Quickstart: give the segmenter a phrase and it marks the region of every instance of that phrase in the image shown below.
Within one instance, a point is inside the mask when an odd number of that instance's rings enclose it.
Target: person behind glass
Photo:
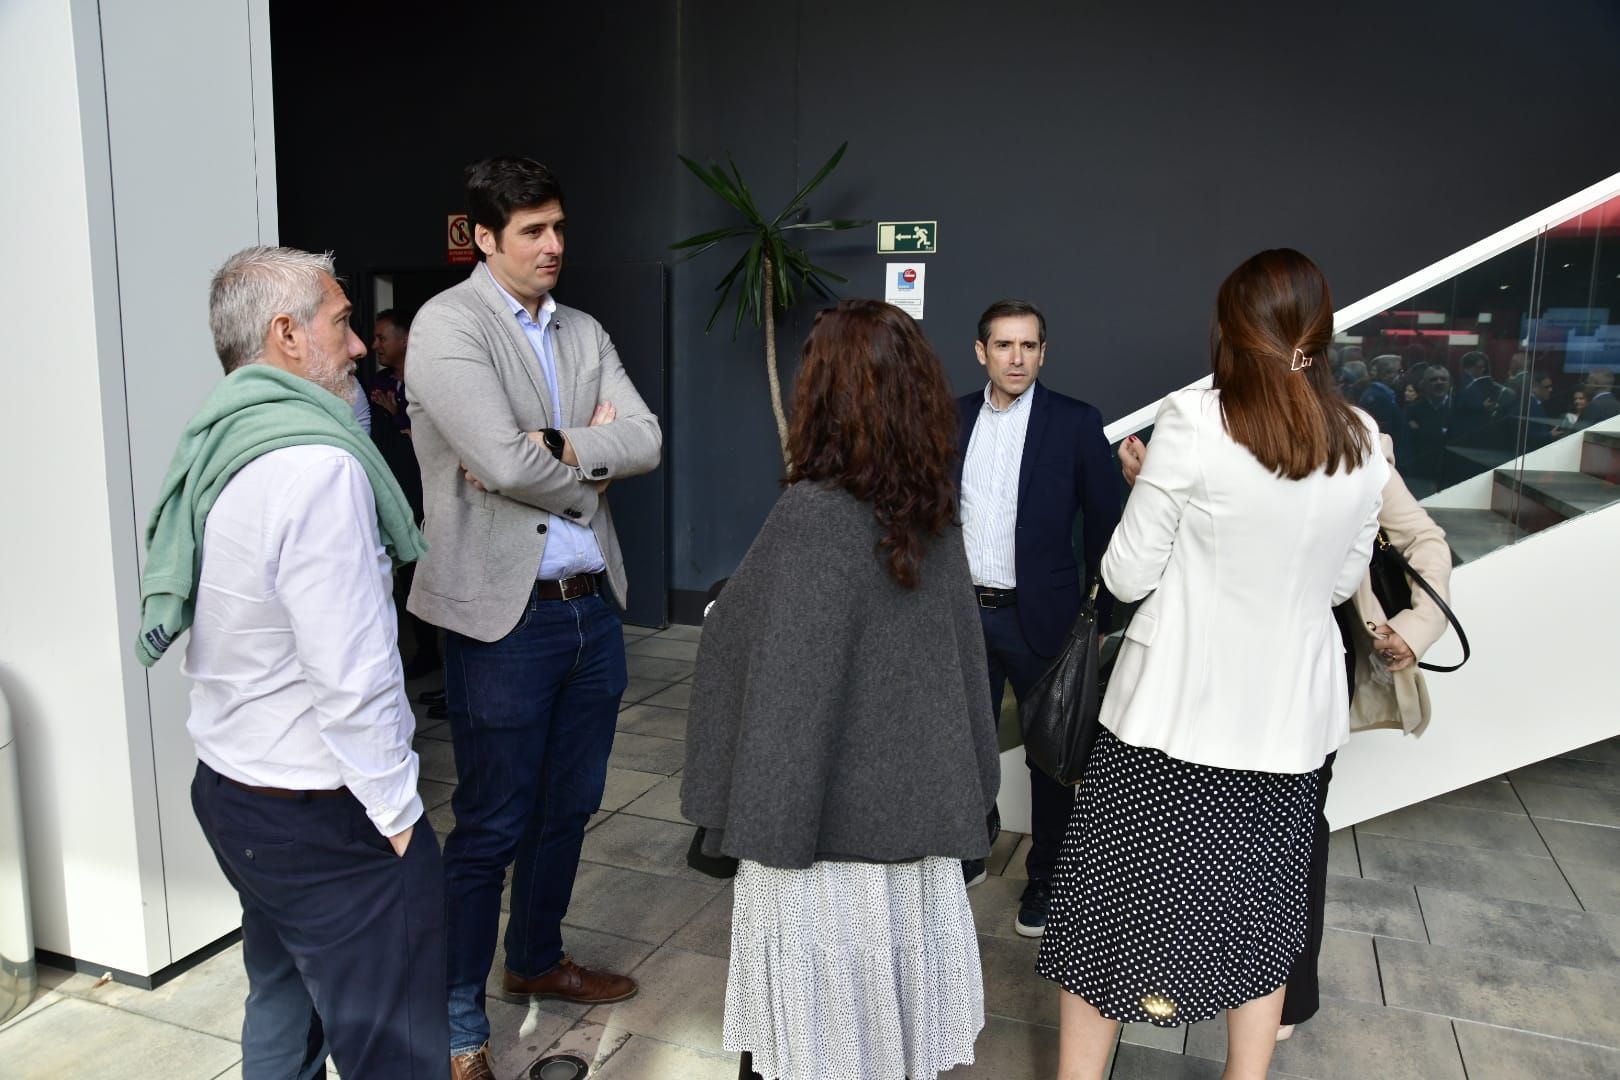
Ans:
[[[1082,581],[1097,581],[1103,551],[1119,518],[1122,491],[1099,411],[1089,404],[1051,391],[1037,380],[1046,354],[1046,323],[1038,307],[1024,300],[1003,300],[989,306],[978,322],[975,353],[988,378],[983,390],[960,397],[961,520],[989,664],[989,690],[992,713],[998,714],[1006,682],[1020,703],[1061,650],[1081,606]],[[1014,929],[1024,937],[1040,937],[1045,925],[1051,875],[1074,795],[1030,762],[1032,843],[1026,859],[1027,879]],[[1083,521],[1084,561],[1075,559],[1075,515]],[[975,860],[963,868],[970,885],[984,879],[985,867]],[[1098,601],[1099,625],[1106,626],[1113,599],[1105,594]]]
[[[1581,415],[1591,400],[1588,391],[1583,385],[1572,389],[1567,410],[1558,418],[1550,433],[1552,439],[1560,438],[1582,428]]]
[[[1346,401],[1352,404],[1357,403],[1371,382],[1366,363],[1359,360],[1349,360],[1342,364],[1338,377],[1339,392]]]
[[[1453,431],[1458,440],[1469,440],[1484,428],[1492,415],[1502,388],[1489,374],[1489,359],[1483,352],[1471,351],[1462,356],[1459,362],[1461,374],[1457,390],[1454,396]]]
[[[1394,354],[1382,354],[1374,357],[1370,363],[1371,380],[1356,403],[1375,420],[1380,430],[1391,437],[1399,449],[1403,449],[1408,437],[1401,397],[1402,359]]]
[[[1620,399],[1616,399],[1613,391],[1615,380],[1615,373],[1607,370],[1592,371],[1587,377],[1586,385],[1589,395],[1588,404],[1580,413],[1580,423],[1583,428],[1605,420],[1609,420],[1620,414]]]
[[[1386,613],[1375,596],[1370,573],[1364,577],[1349,605],[1336,609],[1344,646],[1351,699],[1349,726],[1352,733],[1393,727],[1415,737],[1424,731],[1430,719],[1430,701],[1422,672],[1415,665],[1447,629],[1447,617],[1424,590],[1413,588],[1410,609]],[[1307,945],[1289,972],[1278,1040],[1288,1039],[1296,1025],[1310,1019],[1320,1008],[1318,965],[1323,938],[1330,835],[1324,809],[1337,751],[1326,756],[1318,786],[1309,883]],[[1391,471],[1381,494],[1378,524],[1388,541],[1443,598],[1449,599],[1451,552],[1444,533],[1413,496],[1396,469],[1392,440],[1380,435],[1380,450]],[[1133,485],[1146,457],[1146,446],[1134,436],[1121,445],[1120,458],[1125,482]]]
[[[1430,489],[1445,485],[1448,470],[1446,458],[1452,413],[1451,375],[1443,365],[1431,364],[1417,374],[1410,385],[1418,395],[1406,407],[1406,423],[1410,433],[1408,441],[1412,476],[1424,479]]]
[[[1321,356],[1332,336],[1333,308],[1327,283],[1315,265],[1296,250],[1263,251],[1236,268],[1219,289],[1212,345],[1213,390],[1184,390],[1167,396],[1155,419],[1154,443],[1102,563],[1103,578],[1120,601],[1145,600],[1128,625],[1102,708],[1100,737],[1086,768],[1054,878],[1051,918],[1037,958],[1037,972],[1061,985],[1060,1078],[1101,1078],[1120,1021],[1175,1026],[1227,1013],[1227,1078],[1263,1077],[1273,1052],[1288,972],[1306,944],[1308,883],[1319,769],[1348,736],[1346,674],[1332,606],[1352,596],[1368,569],[1387,466],[1376,451],[1373,421],[1341,400]]]
[[[452,1074],[458,1080],[489,1078],[485,987],[495,949],[506,869],[513,869],[501,988],[509,999],[553,998],[588,1005],[624,1000],[638,991],[633,978],[578,966],[564,951],[561,922],[569,906],[587,821],[600,806],[627,667],[619,612],[627,591],[624,562],[605,492],[611,480],[645,474],[660,463],[661,427],[633,386],[607,333],[591,315],[559,304],[552,295],[563,267],[565,218],[562,189],[551,171],[532,159],[497,156],[467,168],[468,206],[480,262],[463,282],[429,300],[412,323],[409,351],[412,439],[423,472],[428,550],[412,586],[408,610],[446,631],[446,699],[458,780],[452,803],[456,822],[444,848]]]
[[[985,819],[998,794],[1000,760],[995,725],[985,696],[986,662],[961,531],[955,522],[953,402],[939,360],[909,315],[874,300],[848,300],[818,315],[802,353],[793,404],[786,489],[706,618],[694,679],[681,798],[683,816],[705,828],[704,852],[738,858],[723,1036],[725,1049],[745,1052],[740,1075],[790,1079],[928,1080],[972,1058],[983,1021],[982,971],[960,861],[987,856]]]

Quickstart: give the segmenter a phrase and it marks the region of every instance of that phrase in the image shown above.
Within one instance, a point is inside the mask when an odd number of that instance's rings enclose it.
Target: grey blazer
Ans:
[[[591,316],[559,304],[550,322],[563,416],[552,417],[549,393],[537,357],[506,300],[481,263],[466,281],[430,299],[412,323],[407,358],[413,445],[421,467],[428,552],[418,566],[407,608],[430,623],[485,642],[507,635],[521,616],[544,550],[550,517],[560,515],[590,527],[602,549],[612,594],[623,604],[628,590],[623,561],[606,496],[597,494],[594,483],[645,474],[660,464],[661,428],[626,375],[609,336]],[[579,471],[565,465],[526,433],[549,427],[564,430],[580,462]],[[617,420],[597,427],[586,426],[597,404],[605,401],[615,405]],[[489,489],[481,493],[463,477],[464,466]]]

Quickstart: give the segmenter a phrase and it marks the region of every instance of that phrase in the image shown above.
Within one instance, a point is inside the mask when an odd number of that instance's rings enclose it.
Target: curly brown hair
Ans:
[[[938,357],[910,317],[891,305],[872,300],[852,299],[819,313],[803,349],[794,393],[787,482],[816,481],[840,487],[870,505],[884,533],[876,548],[892,578],[903,587],[915,588],[929,541],[954,520],[956,501],[954,465],[958,413]]]

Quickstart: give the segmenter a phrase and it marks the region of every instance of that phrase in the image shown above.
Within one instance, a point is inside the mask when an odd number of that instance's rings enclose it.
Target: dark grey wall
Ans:
[[[926,328],[959,391],[981,386],[970,343],[978,311],[1002,294],[1035,298],[1049,314],[1048,384],[1118,416],[1207,371],[1208,315],[1219,280],[1241,259],[1264,246],[1298,246],[1324,266],[1341,306],[1619,169],[1620,6],[1601,0],[1482,7],[1458,0],[1311,8],[1293,3],[1060,5],[1024,0],[987,4],[822,2],[796,5],[694,4],[683,8],[683,150],[698,156],[734,149],[745,172],[779,200],[845,138],[851,151],[811,214],[940,220],[940,253],[929,260]],[[734,566],[773,497],[770,422],[753,338],[740,349],[703,337],[695,323],[721,260],[675,270],[672,406],[683,422],[672,504],[675,588],[699,589]],[[851,277],[851,294],[881,295],[882,258],[865,233],[853,253],[826,261]],[[724,221],[710,196],[682,182],[677,234]]]
[[[811,207],[812,215],[940,220],[941,252],[929,260],[927,330],[959,391],[979,385],[970,345],[977,312],[996,296],[1024,294],[1047,307],[1051,342],[1046,382],[1118,416],[1206,370],[1208,309],[1222,275],[1257,248],[1290,244],[1322,263],[1341,306],[1619,169],[1620,7],[1607,0],[1481,6],[1458,0],[1311,9],[1290,3],[1067,5],[1011,0],[993,5],[960,2],[634,3],[572,9],[490,4],[512,17],[453,64],[441,54],[477,31],[446,24],[443,11],[387,7],[387,39],[351,9],[281,2],[273,7],[283,230],[289,241],[377,251],[391,259],[442,259],[440,222],[458,203],[460,163],[508,147],[554,163],[570,191],[571,260],[665,260],[668,241],[727,222],[726,209],[673,162],[676,149],[700,158],[732,153],[763,203],[781,202],[844,139],[850,155]],[[669,398],[666,419],[671,588],[698,591],[733,569],[776,495],[779,470],[757,331],[701,333],[725,259],[719,252],[671,269]],[[868,231],[814,241],[856,295],[881,295],[881,258]],[[331,63],[333,18],[363,26],[352,55]],[[790,378],[805,319],[784,325],[779,342]],[[395,38],[406,60],[392,77],[377,69]],[[288,38],[292,8],[321,47]],[[345,113],[392,115],[344,128]],[[334,132],[355,152],[340,159],[329,152]],[[311,85],[288,92],[301,71]]]
[[[361,331],[370,330],[371,275],[388,272],[400,280],[400,301],[409,305],[468,272],[446,268],[445,215],[465,210],[463,165],[494,153],[526,154],[548,162],[562,178],[569,218],[567,263],[557,297],[596,315],[620,345],[632,379],[652,407],[666,418],[667,292],[662,265],[674,206],[668,166],[675,161],[675,8],[660,0],[541,7],[507,2],[453,8],[442,4],[276,0],[271,9],[281,238],[287,245],[335,250],[340,271],[353,282]],[[631,581],[629,615],[635,622],[662,623],[668,606],[668,471],[618,484],[610,495]]]

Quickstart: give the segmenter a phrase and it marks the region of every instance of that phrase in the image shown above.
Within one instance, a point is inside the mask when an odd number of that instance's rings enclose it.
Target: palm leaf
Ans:
[[[669,250],[679,250],[701,245],[704,250],[723,240],[734,236],[746,234],[749,230],[742,226],[732,226],[698,234],[670,245]]]
[[[711,163],[712,172],[693,160],[683,155],[678,155],[681,162],[703,182],[707,187],[740,212],[755,222],[758,218],[757,211],[751,212],[748,206],[723,172]]]
[[[734,161],[728,155],[728,161],[735,183],[735,187],[746,206],[745,212],[756,226],[763,223],[762,217],[758,210],[753,198]]]
[[[705,327],[705,334],[711,332],[713,327],[731,294],[733,284],[744,269],[744,259],[740,258],[715,289],[721,293]],[[739,296],[739,309],[741,306],[741,300]]]
[[[848,144],[847,139],[817,172],[794,196],[787,206],[771,223],[772,227],[776,227],[795,210],[800,208],[806,198],[816,187],[820,185],[837,165],[846,151]]]
[[[796,223],[782,226],[782,231],[797,230],[813,230],[824,231],[845,230],[863,227],[872,223],[870,219],[828,219],[823,221]]]

